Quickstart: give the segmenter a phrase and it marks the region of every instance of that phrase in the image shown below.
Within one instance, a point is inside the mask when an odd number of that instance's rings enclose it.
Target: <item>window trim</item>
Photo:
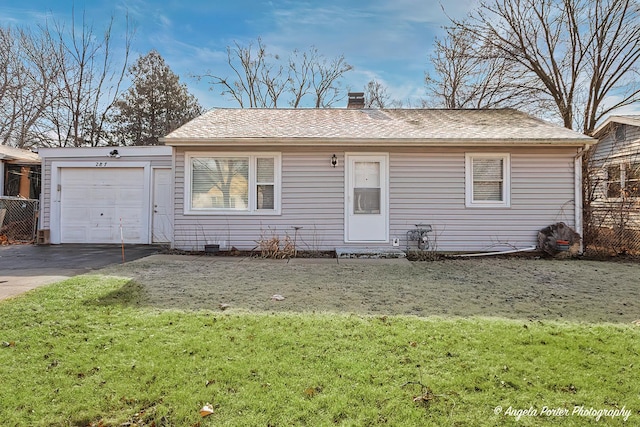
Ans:
[[[472,153],[465,153],[465,206],[468,208],[511,208],[511,176],[510,153],[500,153],[474,152]],[[503,161],[502,192],[502,201],[486,201],[473,199],[473,187],[474,183],[473,176],[473,158],[492,159],[500,159]]]
[[[221,152],[200,151],[196,152],[186,152],[184,163],[184,215],[213,215],[211,216],[228,215],[252,216],[261,215],[281,215],[281,179],[282,175],[281,160],[281,153],[277,152]],[[248,184],[249,188],[248,197],[248,210],[203,208],[192,208],[192,160],[198,158],[233,158],[248,158],[249,162],[249,175]],[[274,209],[257,209],[257,158],[274,158]]]

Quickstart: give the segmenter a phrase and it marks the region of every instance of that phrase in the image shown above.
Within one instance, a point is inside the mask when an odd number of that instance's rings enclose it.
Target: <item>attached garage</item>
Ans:
[[[68,167],[60,169],[60,243],[121,243],[121,237],[130,243],[148,243],[148,228],[146,218],[147,210],[145,192],[149,192],[145,185],[144,168],[75,168]]]
[[[51,243],[91,243],[118,244],[122,242],[131,244],[169,243],[172,237],[171,222],[167,220],[167,214],[172,211],[171,200],[171,186],[166,184],[172,177],[171,147],[117,147],[97,147],[93,148],[68,148],[40,149],[46,176],[42,197],[40,229],[50,229]]]

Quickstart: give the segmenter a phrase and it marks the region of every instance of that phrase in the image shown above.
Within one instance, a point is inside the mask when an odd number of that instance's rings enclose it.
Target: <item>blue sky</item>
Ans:
[[[217,75],[229,75],[226,48],[236,41],[244,45],[261,37],[269,52],[287,57],[294,49],[305,50],[314,46],[329,59],[344,54],[345,60],[355,68],[344,79],[345,85],[353,91],[362,91],[369,80],[375,79],[384,84],[392,98],[415,101],[424,96],[424,73],[428,68],[434,37],[442,35],[442,26],[448,22],[446,15],[461,17],[477,4],[477,0],[447,0],[443,9],[439,1],[419,0],[310,0],[304,1],[282,0],[263,1],[177,0],[152,1],[148,0],[99,0],[93,1],[51,0],[0,0],[0,23],[4,25],[31,26],[53,20],[70,25],[72,9],[76,10],[76,23],[84,10],[87,23],[92,24],[95,33],[101,33],[112,15],[114,19],[113,37],[122,37],[127,13],[135,31],[132,47],[132,61],[155,48],[206,109],[214,107],[236,107],[235,103],[220,95],[217,87],[212,91],[206,82],[198,82],[189,76],[210,72]]]

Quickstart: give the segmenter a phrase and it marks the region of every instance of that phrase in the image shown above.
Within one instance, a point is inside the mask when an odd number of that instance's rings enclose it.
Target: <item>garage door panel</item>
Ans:
[[[61,243],[121,243],[121,233],[126,243],[148,243],[145,206],[144,168],[62,168],[61,173]]]

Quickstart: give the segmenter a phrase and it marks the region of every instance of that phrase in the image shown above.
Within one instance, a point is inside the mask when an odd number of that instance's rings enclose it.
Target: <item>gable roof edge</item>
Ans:
[[[607,118],[604,122],[593,131],[592,136],[595,138],[597,138],[608,129],[609,126],[615,123],[630,125],[640,127],[640,115],[612,115]]]

